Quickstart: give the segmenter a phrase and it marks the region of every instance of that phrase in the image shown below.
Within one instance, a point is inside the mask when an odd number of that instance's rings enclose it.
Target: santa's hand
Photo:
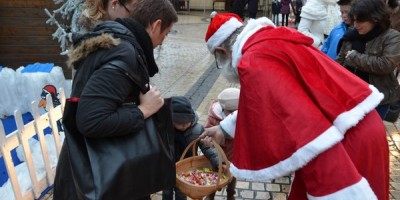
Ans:
[[[140,93],[140,104],[138,107],[142,112],[144,116],[144,120],[145,119],[157,112],[163,105],[164,104],[164,100],[161,96],[161,94],[159,90],[154,86],[152,87],[151,87],[149,91],[144,94]]]
[[[208,146],[212,146],[212,139],[214,139],[214,141],[220,145],[224,145],[225,143],[225,138],[222,130],[220,126],[218,125],[216,126],[210,127],[205,129],[205,131],[199,136],[204,144]]]

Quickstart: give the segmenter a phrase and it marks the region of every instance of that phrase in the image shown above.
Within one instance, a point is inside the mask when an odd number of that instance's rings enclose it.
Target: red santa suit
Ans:
[[[376,88],[364,82],[312,46],[313,40],[293,29],[283,27],[275,28],[267,17],[249,21],[237,38],[232,50],[233,67],[237,67],[240,79],[241,89],[238,112],[221,122],[221,127],[234,137],[234,152],[231,170],[234,177],[257,181],[266,181],[284,176],[295,171],[295,178],[288,199],[297,200],[308,199],[363,200],[374,199],[387,200],[389,184],[389,155],[385,129],[382,121],[374,109],[384,97]]]

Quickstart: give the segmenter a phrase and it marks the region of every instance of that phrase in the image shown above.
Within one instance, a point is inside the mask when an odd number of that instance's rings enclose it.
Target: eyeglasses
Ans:
[[[129,9],[128,9],[124,3],[120,0],[118,0],[119,4],[121,4],[128,13],[130,13]]]
[[[217,69],[221,69],[222,67],[218,65],[218,60],[216,51],[214,51],[215,62],[216,64]]]

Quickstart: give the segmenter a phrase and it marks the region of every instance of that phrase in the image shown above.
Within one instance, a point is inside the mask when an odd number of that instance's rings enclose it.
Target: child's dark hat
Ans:
[[[192,122],[195,116],[195,115],[190,102],[186,97],[182,96],[174,96],[171,98],[172,102],[172,113],[173,121],[176,123],[184,124],[185,123]]]

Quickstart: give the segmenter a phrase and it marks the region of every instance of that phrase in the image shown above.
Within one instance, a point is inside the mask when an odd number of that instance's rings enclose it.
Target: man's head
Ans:
[[[184,131],[188,128],[189,128],[195,118],[195,114],[193,110],[190,102],[186,97],[182,96],[174,96],[171,98],[172,108],[172,118],[174,126],[177,130]]]
[[[214,15],[208,27],[205,39],[207,43],[207,46],[210,52],[214,54],[218,67],[221,67],[223,70],[223,75],[231,82],[239,82],[236,69],[232,68],[232,58],[231,54],[233,45],[243,25],[242,19],[237,15],[233,13],[223,13]]]
[[[243,24],[242,19],[237,15],[233,13],[225,13],[217,14],[219,13],[214,13],[206,34],[205,39],[207,43],[207,47],[212,54],[220,44],[221,45],[224,41],[228,39],[235,30],[239,28],[244,25]]]
[[[346,25],[350,25],[351,23],[351,18],[350,20],[349,14],[351,6],[351,1],[353,0],[339,0],[337,3],[339,6],[340,7],[341,17],[343,21]]]
[[[172,25],[178,21],[178,17],[176,12],[172,4],[169,0],[137,0],[137,2],[130,12],[130,16],[145,27],[153,43],[153,48],[161,44],[172,27]]]

